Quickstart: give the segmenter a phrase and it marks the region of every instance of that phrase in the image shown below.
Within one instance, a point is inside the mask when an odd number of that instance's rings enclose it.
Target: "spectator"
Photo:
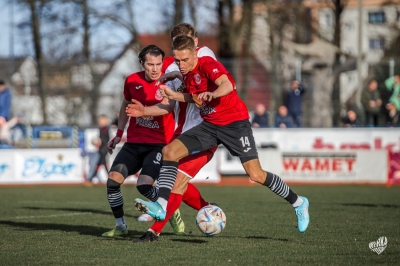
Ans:
[[[293,128],[294,126],[293,119],[292,117],[288,115],[288,111],[286,107],[284,106],[280,106],[278,110],[278,112],[275,117],[275,127],[280,128]]]
[[[88,178],[86,179],[90,182],[92,182],[94,177],[96,177],[98,171],[102,165],[104,166],[107,172],[108,172],[108,168],[106,160],[107,152],[107,144],[109,140],[109,128],[110,122],[107,116],[105,115],[100,115],[98,118],[99,134],[100,138],[95,138],[92,142],[94,145],[98,147],[98,152],[96,164],[92,168],[89,172]]]
[[[388,103],[386,106],[388,111],[387,122],[386,120],[386,125],[390,127],[398,127],[400,124],[400,113],[392,103]]]
[[[254,116],[252,120],[252,127],[255,128],[265,128],[269,127],[269,116],[264,105],[260,103],[261,104],[257,104],[256,107]]]
[[[119,112],[118,110],[116,113],[116,115],[111,124],[111,125],[113,128],[117,128],[118,126]]]
[[[382,102],[379,91],[377,90],[378,84],[376,80],[371,80],[368,84],[368,85],[367,89],[363,90],[361,98],[361,102],[364,108],[366,121],[365,122],[365,126],[372,125],[376,127],[378,126],[378,124],[379,114],[382,103]],[[370,121],[372,117],[373,123],[370,122]]]
[[[357,114],[352,110],[348,110],[350,111],[347,111],[346,116],[343,118],[343,122],[345,127],[359,127],[360,125],[359,120],[357,118]]]
[[[10,132],[10,129],[16,125],[20,122],[20,118],[19,117],[15,117],[11,119],[8,122],[4,117],[0,117],[0,144],[5,145],[13,145]]]
[[[0,80],[0,117],[3,117],[7,122],[10,118],[11,110],[11,93],[10,89],[6,88],[3,80]]]
[[[291,84],[291,90],[287,92],[286,97],[286,106],[288,110],[289,115],[292,117],[294,122],[297,127],[301,127],[302,125],[301,121],[302,109],[302,97],[305,90],[304,86],[297,81],[298,80],[293,80]]]
[[[391,96],[389,99],[389,103],[393,104],[398,112],[399,110],[400,112],[400,76],[398,75],[396,75],[396,76],[388,78],[385,82],[386,87],[389,91],[393,91]],[[386,106],[387,111],[389,107],[390,106]]]

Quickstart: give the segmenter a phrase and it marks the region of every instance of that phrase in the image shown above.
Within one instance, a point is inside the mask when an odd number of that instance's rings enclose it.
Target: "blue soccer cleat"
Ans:
[[[308,209],[309,207],[309,202],[307,198],[305,197],[300,196],[300,197],[303,201],[303,203],[299,206],[295,208],[295,212],[297,217],[298,223],[298,228],[299,232],[305,232],[308,226],[310,221],[310,217]]]
[[[164,220],[166,215],[166,211],[164,211],[161,205],[157,202],[149,202],[138,198],[134,200],[135,205],[138,210],[144,213],[146,213],[158,221],[160,221]]]

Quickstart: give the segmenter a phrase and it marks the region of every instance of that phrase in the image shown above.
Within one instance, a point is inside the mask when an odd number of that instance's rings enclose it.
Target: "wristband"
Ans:
[[[123,134],[124,131],[119,129],[118,128],[116,135],[117,137],[121,138]]]

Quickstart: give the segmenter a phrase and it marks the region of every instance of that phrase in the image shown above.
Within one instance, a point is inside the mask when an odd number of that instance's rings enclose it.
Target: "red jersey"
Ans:
[[[245,103],[239,98],[234,81],[231,75],[221,63],[207,56],[203,57],[199,57],[198,62],[194,69],[185,75],[184,76],[185,85],[189,93],[198,95],[203,92],[214,92],[219,87],[214,83],[219,77],[225,74],[231,82],[234,89],[227,95],[214,99],[209,102],[203,102],[199,108],[200,110],[200,114],[204,120],[212,124],[219,125],[226,125],[237,121],[249,119],[249,114]]]
[[[129,122],[129,126],[127,132],[127,141],[134,143],[157,144],[168,144],[173,136],[175,123],[174,122],[174,117],[173,113],[160,116],[138,117],[137,118],[131,117]],[[131,99],[135,99],[142,103],[145,106],[152,106],[161,102],[162,102],[163,98],[158,89],[155,85],[156,81],[147,81],[145,78],[145,71],[134,73],[127,77],[124,87],[124,97],[127,101],[131,101]]]
[[[177,102],[174,109],[175,117],[175,129],[174,138],[178,136],[184,132],[201,123],[203,120],[200,115],[198,107],[193,103]],[[179,71],[179,67],[177,65],[173,56],[168,57],[164,58],[163,69],[167,73],[174,71]],[[198,58],[199,57],[207,56],[216,60],[214,53],[207,46],[201,46],[196,48]],[[171,88],[176,91],[180,87],[182,83],[178,78],[173,81],[167,82],[167,85]]]

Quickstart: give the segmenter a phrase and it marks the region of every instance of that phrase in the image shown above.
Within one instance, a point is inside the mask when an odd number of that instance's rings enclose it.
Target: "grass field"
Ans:
[[[99,236],[114,226],[114,220],[105,197],[105,188],[100,186],[88,187],[24,187],[0,188],[0,265],[268,265],[286,265],[290,264],[317,265],[335,265],[344,264],[361,265],[384,264],[400,264],[400,187],[391,188],[367,186],[292,186],[294,191],[309,198],[310,204],[311,223],[306,233],[301,234],[297,232],[295,215],[290,205],[264,187],[226,187],[204,186],[199,187],[206,199],[218,202],[227,215],[227,226],[221,234],[215,237],[204,237],[195,226],[196,211],[186,206],[181,205],[181,211],[189,234],[185,236],[174,236],[168,223],[159,242],[140,244],[133,244],[132,239],[140,237],[150,224],[137,222],[136,219],[139,214],[133,207],[133,199],[139,196],[134,186],[125,186],[122,190],[124,197],[129,236],[125,238],[110,239]],[[379,255],[369,250],[369,242],[377,240],[380,236],[387,236],[388,242],[386,250]]]

